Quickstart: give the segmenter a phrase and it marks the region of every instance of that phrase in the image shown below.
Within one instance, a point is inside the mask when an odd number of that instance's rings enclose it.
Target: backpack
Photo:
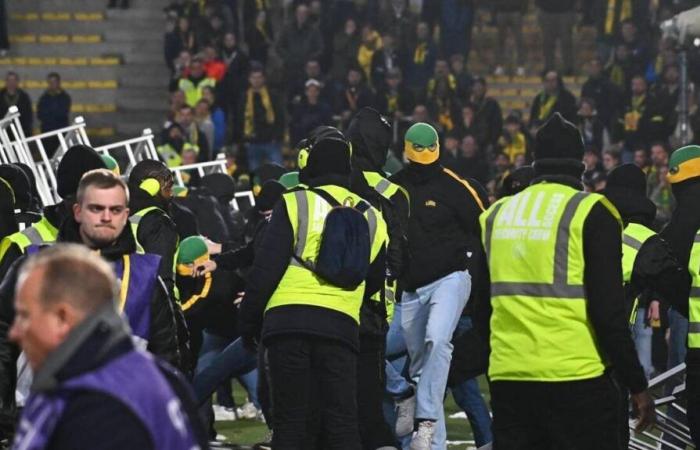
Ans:
[[[300,256],[295,254],[294,258],[305,267],[329,283],[347,290],[355,290],[365,279],[369,270],[371,246],[368,222],[363,213],[371,207],[367,202],[361,201],[353,207],[343,205],[324,190],[310,188],[309,190],[322,198],[333,207],[325,219],[321,236],[319,252],[316,261],[304,261]]]

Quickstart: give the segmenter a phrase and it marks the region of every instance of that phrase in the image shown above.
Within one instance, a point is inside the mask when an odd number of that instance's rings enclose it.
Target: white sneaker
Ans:
[[[520,77],[525,76],[526,72],[524,67],[523,66],[519,66],[516,70],[516,75]]]
[[[416,397],[415,392],[409,397],[396,402],[396,411],[397,417],[395,427],[395,432],[398,437],[409,435],[414,429],[415,412],[416,408]]]
[[[505,75],[505,70],[504,68],[505,67],[498,65],[494,71],[494,75],[497,76],[501,76]]]
[[[435,431],[435,423],[431,421],[425,420],[419,423],[417,432],[413,436],[410,445],[409,450],[429,450],[432,448],[431,445],[432,438]]]
[[[261,411],[258,410],[252,402],[247,402],[242,406],[236,409],[236,414],[239,419],[258,419],[261,415]]]
[[[215,421],[236,421],[236,411],[232,408],[228,408],[218,405],[214,405],[213,408],[215,417]]]

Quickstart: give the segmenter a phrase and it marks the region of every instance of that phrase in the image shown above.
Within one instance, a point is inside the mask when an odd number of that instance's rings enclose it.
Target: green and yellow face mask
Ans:
[[[177,273],[178,275],[188,277],[194,277],[195,269],[210,259],[208,253],[197,258],[191,263],[178,263],[176,267]]]
[[[431,145],[425,146],[420,144],[407,141],[404,141],[404,151],[408,160],[415,163],[428,165],[438,160],[439,156],[439,143],[436,142]]]

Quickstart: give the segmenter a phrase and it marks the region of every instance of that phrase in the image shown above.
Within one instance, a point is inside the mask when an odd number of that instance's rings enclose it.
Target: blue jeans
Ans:
[[[396,303],[393,318],[386,337],[386,349],[385,353],[387,361],[385,366],[386,380],[386,391],[394,397],[400,397],[406,394],[411,388],[410,384],[403,375],[406,362],[407,349],[401,326],[401,303]]]
[[[635,322],[633,326],[633,337],[638,357],[647,378],[649,380],[654,370],[652,362],[652,344],[653,328],[646,324],[646,308],[638,308]]]
[[[471,426],[477,447],[483,446],[493,441],[493,437],[491,429],[492,422],[488,407],[481,394],[478,382],[476,378],[472,378],[452,387],[451,391],[456,404],[466,413]],[[455,331],[455,337],[467,331],[472,328],[472,322],[470,316],[462,316]]]
[[[281,145],[274,142],[267,143],[251,143],[247,144],[247,154],[249,170],[252,172],[262,165],[265,160],[268,162],[279,164],[281,165],[283,162]]]
[[[446,432],[444,418],[444,398],[453,349],[451,340],[471,290],[471,278],[468,270],[452,273],[425,286],[419,288],[414,292],[404,292],[402,298],[402,327],[410,360],[409,375],[417,384],[416,419],[437,421],[432,444],[434,450],[446,448]]]
[[[239,338],[232,342],[226,339],[204,332],[203,337],[203,343],[193,381],[193,386],[198,403],[203,403],[209,398],[219,385],[232,377],[240,377],[257,368],[257,355],[249,351],[244,347],[241,339]],[[249,389],[249,397],[257,399],[257,379],[252,393]]]
[[[668,368],[670,369],[684,362],[685,362],[687,350],[688,319],[683,316],[672,308],[668,309],[668,315],[670,334],[668,356]]]

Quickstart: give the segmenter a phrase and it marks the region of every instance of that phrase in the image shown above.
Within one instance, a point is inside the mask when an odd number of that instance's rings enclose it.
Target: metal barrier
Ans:
[[[151,128],[143,129],[142,135],[138,137],[125,140],[95,148],[96,151],[102,154],[112,156],[116,161],[123,160],[125,156],[127,160],[127,166],[122,172],[127,176],[136,164],[141,161],[147,159],[159,160],[154,141],[154,137]]]
[[[70,147],[77,145],[83,145],[90,146],[90,142],[86,132],[86,125],[82,116],[78,116],[74,120],[72,125],[59,129],[29,137],[23,137],[24,145],[30,153],[33,148],[37,150],[40,160],[35,163],[38,176],[50,189],[52,196],[52,204],[60,198],[57,192],[57,181],[55,175],[56,171],[61,160]],[[55,151],[51,158],[48,157],[47,146],[56,148],[48,148]]]
[[[22,163],[27,165],[32,171],[36,180],[36,185],[40,200],[43,206],[54,204],[57,198],[55,195],[55,177],[52,171],[50,176],[43,172],[35,161],[31,153],[19,119],[20,115],[17,106],[11,106],[5,116],[0,121],[0,162],[5,163]]]
[[[654,399],[657,412],[657,421],[653,428],[640,434],[634,434],[634,421],[630,421],[631,438],[627,447],[631,450],[656,450],[661,444],[661,448],[672,450],[684,450],[688,448],[695,449],[691,436],[689,428],[686,424],[687,410],[683,407],[685,394],[685,385],[682,381],[685,374],[685,364],[680,364],[649,381],[649,389]],[[667,411],[661,411],[665,407]]]
[[[196,171],[201,178],[208,174],[215,173],[227,173],[226,168],[226,159],[217,159],[217,160],[187,165],[172,167],[171,170],[175,176],[175,184],[179,186],[185,186],[185,182],[183,178],[183,173],[192,171]]]

